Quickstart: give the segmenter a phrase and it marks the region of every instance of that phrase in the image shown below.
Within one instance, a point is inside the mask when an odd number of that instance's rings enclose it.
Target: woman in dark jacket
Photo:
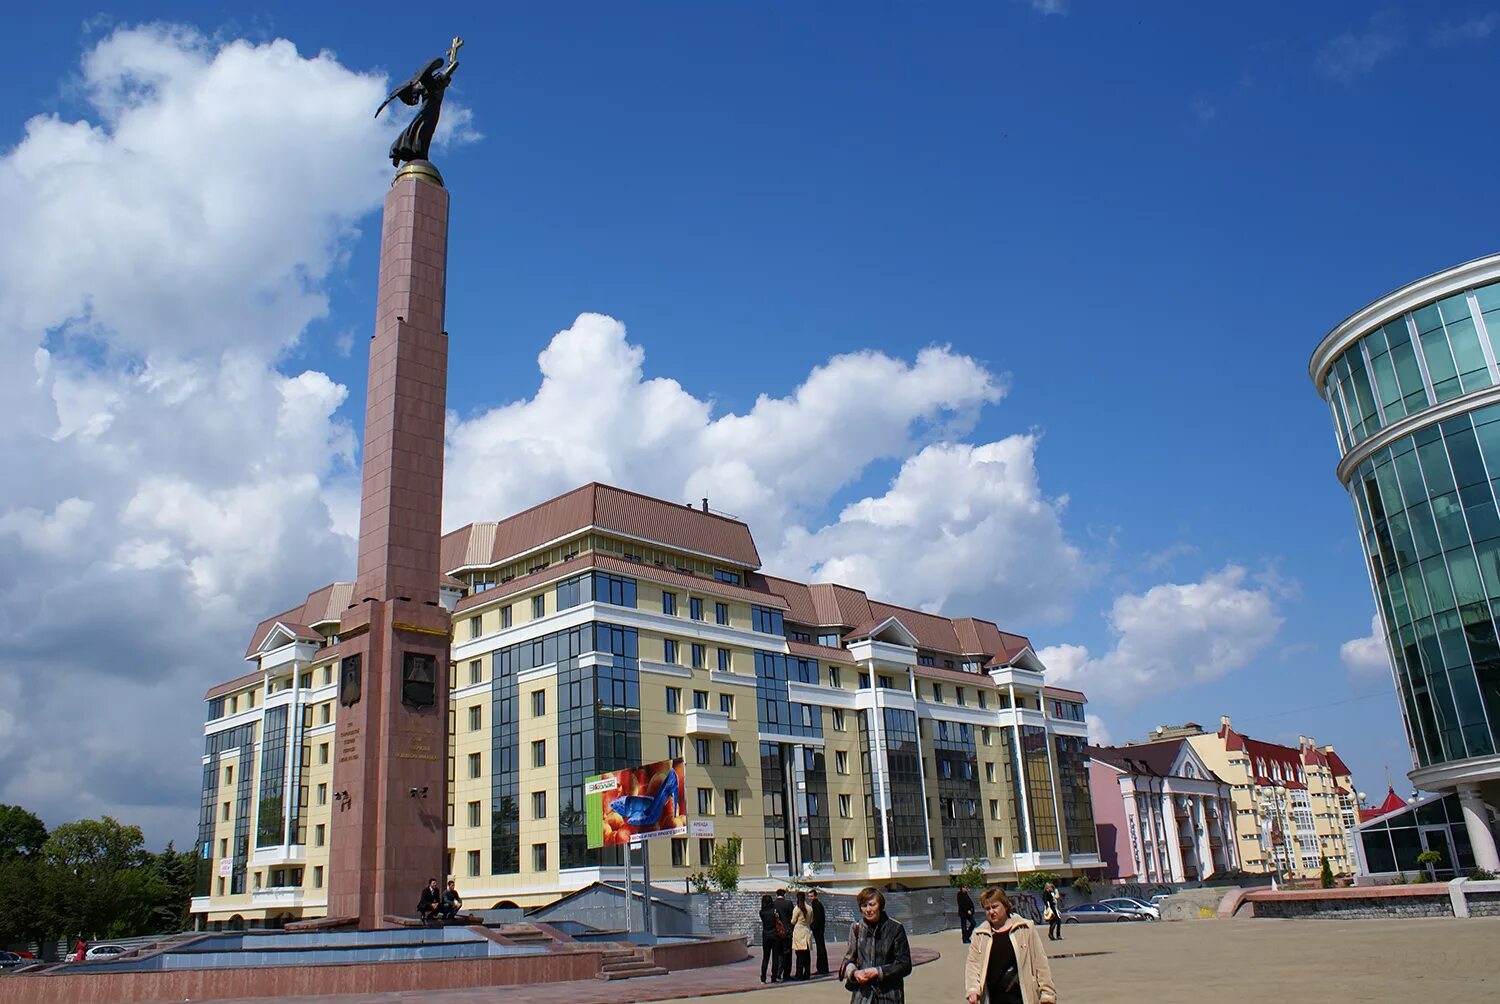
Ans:
[[[775,961],[778,955],[780,937],[777,931],[778,917],[774,907],[772,897],[768,894],[763,894],[759,913],[762,925],[762,934],[763,956],[760,981],[765,984],[768,965],[771,969],[771,983],[778,982]]]
[[[850,930],[847,950],[840,967],[840,974],[853,994],[850,1004],[904,1004],[904,977],[911,973],[912,966],[908,939],[903,926],[885,914],[883,893],[875,887],[865,887],[857,897],[862,919],[854,922]]]

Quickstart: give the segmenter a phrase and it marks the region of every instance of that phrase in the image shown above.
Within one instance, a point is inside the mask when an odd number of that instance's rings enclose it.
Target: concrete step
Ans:
[[[600,980],[612,981],[647,976],[665,975],[669,972],[666,968],[649,963],[641,959],[639,962],[622,966],[614,966],[602,969],[598,976]]]

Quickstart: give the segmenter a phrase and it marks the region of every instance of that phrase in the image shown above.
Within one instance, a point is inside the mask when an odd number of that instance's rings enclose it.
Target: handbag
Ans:
[[[1056,919],[1056,912],[1053,907],[1049,905],[1045,908],[1043,918],[1046,922],[1050,923]]]
[[[853,974],[860,968],[860,945],[862,934],[860,922],[856,921],[851,930],[852,935],[850,948],[847,957],[850,966],[849,973],[844,982],[845,989],[851,992],[851,1002],[859,998],[866,985],[858,982]]]

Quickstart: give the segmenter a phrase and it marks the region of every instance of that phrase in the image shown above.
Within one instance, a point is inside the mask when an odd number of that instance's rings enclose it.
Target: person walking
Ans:
[[[838,970],[848,990],[852,991],[851,1004],[905,1004],[904,979],[912,970],[909,942],[904,927],[886,914],[884,895],[878,888],[871,886],[861,890],[857,897],[861,918],[851,925],[846,952]]]
[[[812,912],[807,903],[806,893],[799,889],[796,893],[796,906],[792,915],[793,924],[792,933],[792,950],[795,956],[796,964],[794,979],[804,981],[810,978],[810,960],[812,940],[811,931]]]
[[[815,975],[829,975],[827,949],[825,939],[826,911],[816,889],[809,891],[808,896],[812,912],[811,931],[815,947]]]
[[[970,943],[972,932],[975,926],[975,909],[973,901],[966,887],[960,886],[957,893],[957,905],[961,931],[962,942],[966,944]]]
[[[1047,882],[1043,896],[1045,906],[1044,913],[1044,918],[1048,923],[1048,939],[1058,941],[1063,940],[1062,896],[1053,882]]]
[[[761,983],[767,983],[767,968],[770,967],[771,983],[779,982],[779,920],[770,894],[762,894],[759,914],[762,926],[762,940],[763,954],[760,978]]]
[[[775,961],[778,979],[785,981],[790,979],[792,958],[791,939],[793,925],[792,918],[794,906],[787,896],[785,887],[776,890],[776,898],[773,905],[778,917],[778,953]]]
[[[1045,949],[1034,925],[1027,919],[1013,912],[1011,900],[1001,888],[992,885],[981,894],[980,901],[986,919],[975,930],[968,950],[965,973],[965,991],[968,1004],[1055,1004],[1057,997]]]

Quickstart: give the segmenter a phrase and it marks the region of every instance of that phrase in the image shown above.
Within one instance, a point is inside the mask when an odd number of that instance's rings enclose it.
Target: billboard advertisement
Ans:
[[[587,779],[584,786],[588,840],[589,848],[627,845],[636,840],[685,835],[687,831],[684,761],[679,758],[601,774]]]

